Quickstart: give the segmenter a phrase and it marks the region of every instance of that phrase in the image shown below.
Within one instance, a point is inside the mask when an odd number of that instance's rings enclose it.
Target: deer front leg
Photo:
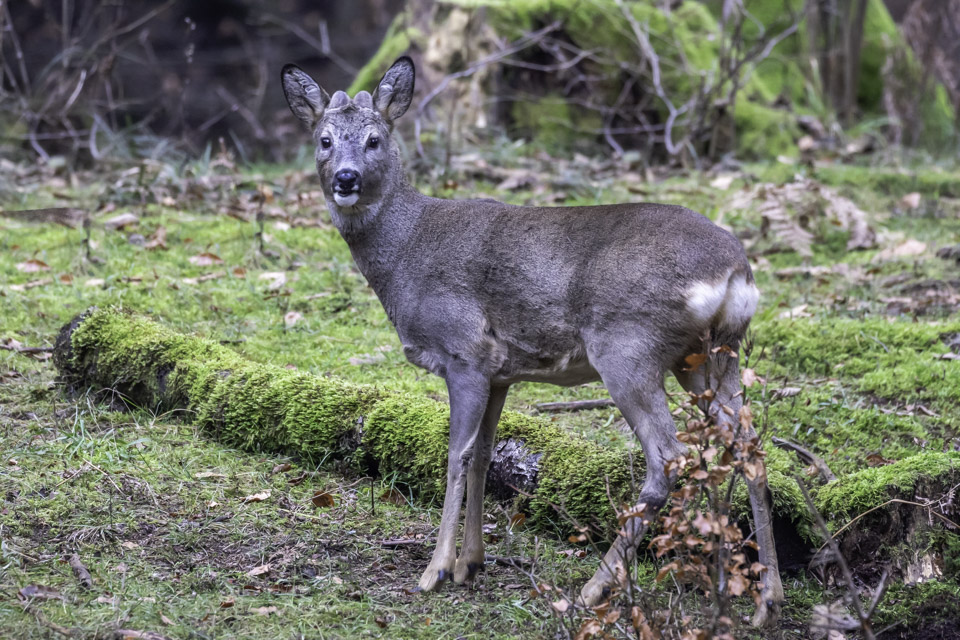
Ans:
[[[509,387],[495,387],[491,390],[486,409],[480,427],[474,454],[467,476],[466,516],[465,516],[463,544],[455,566],[454,583],[462,583],[472,579],[478,570],[483,568],[485,559],[482,529],[483,507],[486,474],[489,467],[497,426],[507,393]]]
[[[431,591],[439,588],[443,581],[453,577],[456,558],[456,534],[467,476],[467,471],[475,454],[479,430],[490,392],[489,383],[480,376],[461,373],[449,373],[446,380],[450,402],[450,433],[446,490],[436,547],[431,561],[418,583],[421,591]]]

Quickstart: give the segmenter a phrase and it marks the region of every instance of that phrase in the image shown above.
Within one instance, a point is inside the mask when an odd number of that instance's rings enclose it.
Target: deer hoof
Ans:
[[[779,619],[781,603],[771,598],[764,598],[758,607],[751,621],[751,625],[756,628],[770,628],[776,625]]]
[[[484,568],[483,562],[466,561],[458,560],[455,567],[453,582],[459,584],[470,581],[475,577],[478,572]]]
[[[609,599],[611,592],[611,585],[607,583],[603,576],[596,575],[582,588],[578,603],[587,607],[593,607],[598,605]]]
[[[428,567],[421,577],[418,587],[420,591],[426,592],[439,590],[444,582],[452,577],[452,572],[447,569],[435,569],[432,567]]]

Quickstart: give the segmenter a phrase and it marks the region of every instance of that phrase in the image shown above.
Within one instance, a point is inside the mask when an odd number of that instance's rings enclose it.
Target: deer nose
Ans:
[[[351,169],[342,169],[335,174],[335,183],[336,189],[342,192],[350,192],[356,189],[359,178],[359,173]]]

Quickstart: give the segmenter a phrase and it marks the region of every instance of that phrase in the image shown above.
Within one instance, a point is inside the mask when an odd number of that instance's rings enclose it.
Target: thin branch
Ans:
[[[800,445],[778,437],[772,437],[773,444],[782,449],[792,451],[798,455],[803,461],[816,467],[821,476],[828,482],[835,481],[837,478],[825,461]]]
[[[874,640],[875,636],[871,627],[869,613],[864,611],[860,598],[860,593],[855,583],[853,574],[848,564],[842,554],[838,544],[830,532],[822,516],[814,503],[804,482],[799,478],[795,478],[810,511],[813,516],[818,527],[826,539],[841,569],[848,592],[850,603],[855,611],[866,640]]]

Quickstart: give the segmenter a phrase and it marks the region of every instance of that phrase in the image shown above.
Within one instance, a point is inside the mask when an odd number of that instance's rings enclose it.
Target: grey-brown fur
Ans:
[[[724,421],[723,404],[736,414],[741,404],[736,359],[711,356],[706,371],[683,372],[684,357],[717,343],[737,348],[753,310],[743,292],[754,292],[752,272],[738,240],[699,214],[677,205],[625,204],[585,207],[517,207],[490,200],[451,201],[423,196],[406,181],[398,148],[390,135],[393,121],[405,112],[413,94],[414,70],[409,58],[401,58],[390,68],[373,96],[362,91],[352,100],[341,91],[330,97],[300,70],[289,65],[283,71],[283,86],[292,110],[313,132],[317,145],[316,166],[333,220],[396,328],[409,360],[446,379],[451,403],[450,450],[446,496],[436,552],[420,583],[424,590],[434,589],[451,574],[456,581],[468,580],[483,563],[481,525],[483,486],[497,423],[509,385],[526,379],[570,385],[601,379],[641,441],[647,461],[647,477],[638,500],[655,510],[664,504],[673,481],[664,474],[664,462],[687,450],[677,440],[663,388],[664,373],[672,370],[685,387],[699,394],[710,384],[718,393],[711,412]],[[782,598],[770,524],[770,501],[765,481],[751,484],[762,561],[770,568],[758,622],[771,622]],[[634,518],[583,591],[587,603],[599,601],[617,581],[645,527]],[[456,558],[455,536],[464,490],[468,494],[461,558]],[[709,317],[698,317],[691,309],[707,309]]]

